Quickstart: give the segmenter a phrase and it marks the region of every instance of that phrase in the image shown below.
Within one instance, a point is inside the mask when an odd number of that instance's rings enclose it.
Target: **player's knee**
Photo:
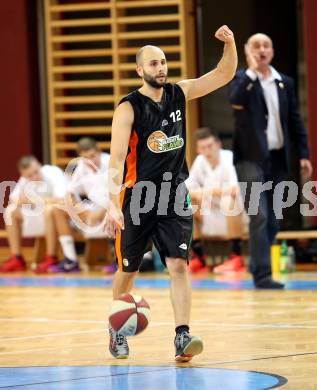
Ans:
[[[63,219],[68,218],[67,215],[67,213],[62,209],[56,206],[53,206],[52,211],[52,212],[54,216],[54,218]]]
[[[55,216],[59,215],[62,211],[63,212],[61,209],[55,206],[55,207],[52,208],[52,212],[54,215]]]
[[[20,210],[20,208],[13,204],[9,205],[8,205],[4,211],[4,220],[6,225],[10,224],[12,223],[12,219],[20,219],[22,218]]]
[[[134,271],[130,272],[123,271],[119,269],[116,272],[117,276],[123,279],[129,280],[133,279],[137,275],[138,271]]]
[[[183,274],[187,272],[187,263],[185,259],[179,258],[172,258],[170,259],[166,259],[166,263],[169,271],[171,275],[176,275]]]
[[[49,205],[45,205],[44,211],[45,215],[45,217],[49,217],[53,216],[54,210],[56,207],[54,205],[48,204]]]

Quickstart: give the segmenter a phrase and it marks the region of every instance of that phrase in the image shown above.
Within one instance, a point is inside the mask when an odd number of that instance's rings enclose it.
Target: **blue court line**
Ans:
[[[84,390],[88,389],[101,390],[107,389],[116,390],[135,390],[141,388],[155,390],[172,390],[195,389],[203,390],[208,389],[235,390],[264,390],[276,388],[286,383],[286,379],[279,376],[261,372],[214,368],[206,368],[196,367],[184,368],[168,366],[128,366],[82,366],[32,367],[24,367],[0,368],[0,389],[25,388],[29,390]]]
[[[20,277],[16,276],[7,276],[5,277],[0,277],[0,286],[13,287],[79,287],[102,288],[110,288],[112,285],[112,277],[89,278],[81,277],[46,276],[24,276]],[[192,286],[194,289],[229,290],[250,290],[255,289],[252,280],[227,280],[205,279],[197,279],[192,281]],[[158,278],[137,278],[135,284],[135,288],[169,288],[170,283],[168,279]],[[286,290],[317,290],[317,280],[290,280],[286,282]]]

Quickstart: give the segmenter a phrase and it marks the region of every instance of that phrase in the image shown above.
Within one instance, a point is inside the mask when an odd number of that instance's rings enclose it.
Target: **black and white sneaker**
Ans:
[[[125,336],[121,335],[118,333],[109,325],[109,333],[110,339],[109,346],[109,350],[113,357],[117,359],[127,359],[129,355],[129,348],[127,340]]]
[[[195,336],[191,336],[187,331],[181,332],[183,333],[178,333],[175,337],[174,343],[175,347],[175,360],[181,362],[187,362],[191,360],[193,356],[197,355],[201,353],[203,349],[203,343],[200,337]]]

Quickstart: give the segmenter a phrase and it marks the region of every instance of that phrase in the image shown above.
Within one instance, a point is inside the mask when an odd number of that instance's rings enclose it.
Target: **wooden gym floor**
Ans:
[[[204,352],[188,364],[176,365],[173,358],[174,351],[173,347],[174,327],[166,274],[140,275],[134,291],[147,299],[151,307],[151,322],[149,328],[140,335],[129,339],[130,358],[122,362],[111,358],[107,349],[106,314],[111,301],[111,277],[91,273],[72,276],[61,276],[37,277],[30,273],[9,277],[0,275],[0,368],[0,389],[68,389],[109,389],[132,390],[142,387],[152,389],[172,389],[257,390],[277,387],[306,390],[317,389],[317,273],[297,273],[288,277],[287,289],[283,291],[255,291],[247,275],[215,277],[211,274],[193,279],[193,300],[191,330],[193,334],[201,335],[204,341]]]

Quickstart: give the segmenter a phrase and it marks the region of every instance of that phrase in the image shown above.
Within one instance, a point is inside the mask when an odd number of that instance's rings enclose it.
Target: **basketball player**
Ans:
[[[110,201],[106,222],[106,231],[109,236],[116,236],[116,253],[118,264],[118,270],[115,275],[113,285],[113,294],[114,300],[123,293],[130,292],[148,241],[150,237],[160,253],[162,261],[166,264],[171,278],[171,298],[176,326],[175,347],[176,353],[174,358],[178,361],[189,361],[195,355],[201,353],[203,346],[201,338],[190,335],[189,326],[191,299],[191,292],[187,266],[188,250],[190,245],[192,230],[192,218],[189,199],[184,197],[182,217],[176,210],[179,202],[176,191],[179,185],[184,190],[184,182],[189,175],[185,159],[186,141],[186,101],[203,96],[225,85],[233,78],[237,64],[237,56],[233,34],[227,26],[222,26],[215,34],[216,38],[225,43],[223,56],[215,69],[197,79],[183,80],[176,84],[167,83],[167,64],[164,52],[160,48],[153,46],[141,47],[136,56],[136,71],[143,81],[142,87],[123,98],[114,113],[112,128],[112,137],[109,167]],[[132,198],[144,181],[150,182],[156,186],[156,194],[153,198],[154,206],[150,211],[140,214],[140,223],[134,219],[135,206]],[[129,350],[126,338],[122,335],[117,333],[110,326],[110,353],[117,358],[128,358]],[[161,197],[161,187],[170,185],[170,195]],[[166,206],[164,216],[157,212],[164,202]],[[143,191],[141,198],[142,205],[146,203],[147,198]],[[118,196],[123,183],[124,188]],[[117,172],[114,178],[111,172]]]
[[[102,222],[105,216],[108,200],[108,191],[105,185],[108,174],[109,154],[102,152],[99,148],[97,143],[93,138],[87,137],[82,137],[77,144],[77,151],[80,158],[75,171],[71,177],[67,190],[67,203],[72,204],[74,210],[80,207],[81,197],[86,198],[86,202],[81,211],[77,216],[81,221],[89,226],[94,226]],[[63,253],[65,257],[63,261],[49,270],[52,272],[76,272],[80,271],[78,257],[76,251],[75,244],[70,223],[70,217],[68,209],[55,208],[53,212],[56,229]]]
[[[242,254],[242,236],[248,221],[247,217],[241,213],[234,216],[225,212],[238,206],[237,211],[239,211],[239,203],[242,207],[242,199],[239,199],[239,186],[236,172],[233,163],[233,155],[232,151],[223,149],[221,141],[218,136],[207,127],[202,127],[195,132],[197,151],[198,154],[191,167],[186,184],[193,204],[197,204],[199,211],[194,213],[195,233],[191,246],[193,255],[189,263],[189,269],[191,273],[201,272],[205,272],[209,270],[206,264],[201,236],[224,236],[228,237],[230,243],[231,251],[228,258],[221,264],[213,268],[213,273],[240,272],[246,272],[244,261]]]
[[[22,240],[23,223],[32,221],[32,217],[28,215],[26,211],[31,209],[36,212],[35,207],[43,206],[42,211],[39,207],[38,213],[41,218],[32,222],[39,225],[44,221],[45,236],[47,253],[42,261],[38,265],[36,269],[36,273],[46,273],[47,269],[57,263],[57,246],[56,233],[54,223],[53,211],[56,205],[62,205],[67,188],[67,181],[63,172],[59,167],[51,165],[42,165],[34,155],[27,155],[20,158],[17,165],[21,176],[10,196],[8,206],[5,211],[4,216],[11,254],[10,258],[6,262],[0,266],[0,272],[20,272],[26,270],[26,262],[21,252]]]

